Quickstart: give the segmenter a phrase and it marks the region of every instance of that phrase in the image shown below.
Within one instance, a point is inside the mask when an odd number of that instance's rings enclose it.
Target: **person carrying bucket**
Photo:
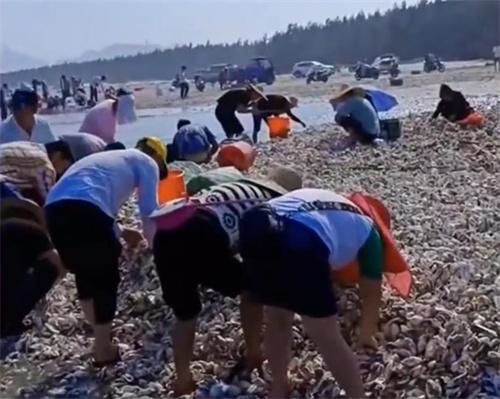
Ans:
[[[94,154],[82,159],[70,168],[49,193],[45,207],[45,211],[48,227],[52,241],[69,271],[75,274],[77,291],[84,314],[94,333],[93,357],[95,366],[98,367],[116,362],[119,358],[118,347],[111,342],[111,328],[116,309],[117,292],[119,281],[119,259],[122,248],[118,237],[123,238],[131,249],[144,241],[142,233],[136,229],[120,227],[116,222],[117,215],[123,205],[137,189],[138,195],[138,205],[141,215],[147,216],[158,208],[158,191],[159,179],[167,176],[166,148],[159,138],[147,137],[139,141],[136,149],[119,150]]]
[[[365,144],[372,144],[381,136],[380,121],[376,109],[366,96],[366,91],[360,87],[352,87],[346,84],[342,84],[335,92],[330,102],[336,113],[335,118],[335,122],[346,130],[349,135],[341,147],[346,148],[352,147],[358,143]]]
[[[441,115],[450,122],[455,123],[476,125],[482,123],[482,116],[475,112],[461,92],[453,90],[446,84],[441,84],[439,94],[440,100],[435,111],[432,116],[432,120]]]
[[[196,389],[189,366],[192,358],[197,317],[201,310],[199,286],[210,287],[224,296],[234,297],[241,294],[241,317],[246,346],[246,358],[236,367],[251,370],[260,366],[262,359],[260,348],[260,334],[262,326],[262,310],[260,306],[252,304],[245,292],[245,275],[241,262],[236,256],[238,252],[238,231],[239,221],[243,213],[255,204],[283,194],[290,190],[298,188],[302,185],[300,176],[295,172],[286,168],[276,168],[269,176],[270,181],[265,182],[247,179],[214,186],[187,200],[174,201],[169,212],[160,216],[152,215],[156,221],[157,232],[154,238],[153,250],[156,269],[160,280],[165,303],[173,309],[176,320],[172,333],[174,356],[177,377],[174,385],[175,395],[189,394]]]
[[[243,113],[252,113],[252,105],[259,100],[267,97],[255,86],[250,84],[244,89],[233,89],[228,91],[217,100],[217,105],[215,109],[215,115],[222,127],[228,139],[234,136],[241,135],[244,131],[244,127],[236,116],[236,112]]]
[[[248,275],[249,293],[257,302],[266,306],[267,324],[265,341],[266,353],[273,379],[270,397],[285,397],[288,385],[287,370],[291,346],[291,330],[294,312],[301,315],[307,333],[316,344],[326,363],[335,378],[346,391],[348,397],[363,397],[363,388],[354,356],[342,336],[337,318],[337,308],[332,279],[336,280],[336,273],[350,266],[353,261],[357,261],[360,275],[359,282],[362,309],[359,343],[369,346],[375,346],[374,335],[376,331],[381,301],[381,286],[384,267],[384,246],[387,242],[373,220],[369,217],[352,201],[331,191],[316,189],[301,189],[286,194],[255,207],[246,213],[240,223],[240,252]]]
[[[269,126],[267,118],[271,116],[278,116],[285,114],[294,121],[300,124],[305,128],[307,125],[290,111],[298,106],[298,99],[292,96],[288,98],[282,95],[274,94],[266,95],[267,99],[260,99],[254,104],[252,113],[254,125],[253,136],[254,143],[257,143],[258,138],[258,134],[260,130],[262,120],[264,120]]]

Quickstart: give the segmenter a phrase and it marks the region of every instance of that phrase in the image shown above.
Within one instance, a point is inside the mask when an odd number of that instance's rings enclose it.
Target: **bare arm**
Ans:
[[[381,297],[382,289],[381,291],[382,280],[369,279],[365,277],[361,277],[359,285],[360,295],[362,306],[360,333],[360,340],[363,345],[374,346],[375,342],[373,337],[377,330],[377,327],[381,302]]]
[[[295,115],[293,114],[291,110],[288,110],[286,113],[292,120],[300,124],[304,127],[306,127],[306,124]]]

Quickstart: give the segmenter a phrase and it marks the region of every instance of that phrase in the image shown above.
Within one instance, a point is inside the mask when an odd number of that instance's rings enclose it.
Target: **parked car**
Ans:
[[[213,84],[219,82],[219,76],[221,72],[224,68],[228,68],[231,81],[231,76],[236,77],[236,70],[239,68],[235,65],[227,63],[222,63],[216,64],[211,65],[206,69],[200,69],[195,71],[195,78],[197,77],[202,80],[206,83],[211,83]]]
[[[292,75],[296,78],[305,78],[308,74],[312,68],[325,69],[330,69],[335,72],[335,67],[332,65],[327,65],[317,61],[302,61],[295,64],[292,69]]]
[[[240,82],[242,80],[246,81],[258,83],[265,83],[269,85],[273,84],[276,78],[273,63],[269,58],[260,56],[252,58],[246,67],[242,69],[242,74],[239,79]]]
[[[392,53],[388,53],[380,56],[376,58],[372,64],[375,67],[379,70],[381,74],[394,74],[396,68],[399,72],[399,58]]]

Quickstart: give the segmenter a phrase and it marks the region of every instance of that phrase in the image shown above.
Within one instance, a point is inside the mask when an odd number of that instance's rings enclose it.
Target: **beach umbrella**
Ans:
[[[366,96],[369,97],[374,107],[377,112],[385,112],[389,111],[398,105],[398,100],[392,95],[376,88],[370,87],[363,87],[366,93]]]
[[[377,112],[386,112],[390,110],[398,105],[397,99],[393,96],[381,90],[375,89],[369,88],[371,89],[365,89],[366,95],[371,101]]]

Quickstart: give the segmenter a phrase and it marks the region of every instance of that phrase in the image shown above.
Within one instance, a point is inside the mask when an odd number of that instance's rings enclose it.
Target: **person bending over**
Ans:
[[[193,197],[178,209],[172,211],[168,216],[173,222],[171,227],[158,230],[154,239],[153,249],[156,268],[161,283],[163,295],[166,304],[173,308],[176,320],[172,333],[176,377],[174,388],[176,395],[188,394],[197,388],[190,370],[190,363],[192,358],[197,317],[202,308],[200,297],[200,286],[211,288],[225,296],[233,297],[241,295],[241,320],[246,346],[246,355],[242,366],[248,370],[259,367],[262,361],[260,346],[260,334],[262,326],[262,308],[250,302],[246,292],[246,284],[244,272],[241,262],[236,256],[238,252],[238,231],[239,221],[244,211],[256,204],[301,186],[301,178],[293,171],[283,168],[279,168],[270,175],[278,184],[245,180],[217,185]]]
[[[453,90],[446,84],[442,84],[439,93],[440,100],[435,111],[431,117],[434,119],[441,115],[450,122],[457,122],[465,119],[474,112],[474,110],[467,101],[461,92]]]
[[[357,260],[361,267],[360,293],[362,304],[360,339],[363,344],[373,345],[373,336],[376,331],[381,300],[382,264],[382,242],[374,223],[367,217],[349,200],[333,192],[319,189],[302,189],[291,192],[260,205],[245,213],[240,224],[240,244],[241,254],[249,279],[249,293],[254,300],[266,306],[267,324],[265,340],[266,354],[273,378],[270,397],[285,397],[288,390],[287,368],[290,359],[293,313],[301,315],[304,327],[322,355],[326,364],[339,384],[346,390],[347,396],[356,398],[364,396],[360,374],[354,355],[342,336],[337,318],[337,306],[332,280],[332,271],[341,270]]]
[[[268,99],[260,99],[254,104],[253,111],[253,120],[254,124],[253,137],[254,143],[257,143],[258,138],[258,134],[260,130],[262,121],[263,119],[267,125],[268,123],[267,118],[271,116],[278,116],[284,114],[288,115],[292,120],[300,124],[304,127],[306,127],[305,123],[292,113],[292,109],[298,106],[298,99],[295,97],[286,97],[282,95],[272,94],[266,96]]]
[[[77,291],[83,311],[94,332],[93,354],[96,366],[112,363],[119,359],[118,347],[112,344],[111,337],[112,322],[116,311],[117,290],[119,281],[118,265],[122,247],[119,240],[120,234],[130,247],[134,247],[143,241],[143,235],[137,230],[129,228],[121,228],[116,222],[119,211],[123,205],[136,190],[139,196],[138,203],[139,210],[142,216],[148,216],[158,208],[158,191],[159,179],[167,176],[166,155],[165,145],[158,138],[148,137],[139,141],[136,149],[119,150],[94,154],[84,158],[71,167],[49,193],[45,207],[48,227],[53,242],[68,270],[75,274]]]
[[[180,161],[191,161],[199,164],[204,163],[208,163],[219,148],[215,135],[205,126],[195,124],[191,124],[190,120],[182,119],[178,121],[177,128],[178,130],[174,137],[172,144],[167,145],[167,162]]]

